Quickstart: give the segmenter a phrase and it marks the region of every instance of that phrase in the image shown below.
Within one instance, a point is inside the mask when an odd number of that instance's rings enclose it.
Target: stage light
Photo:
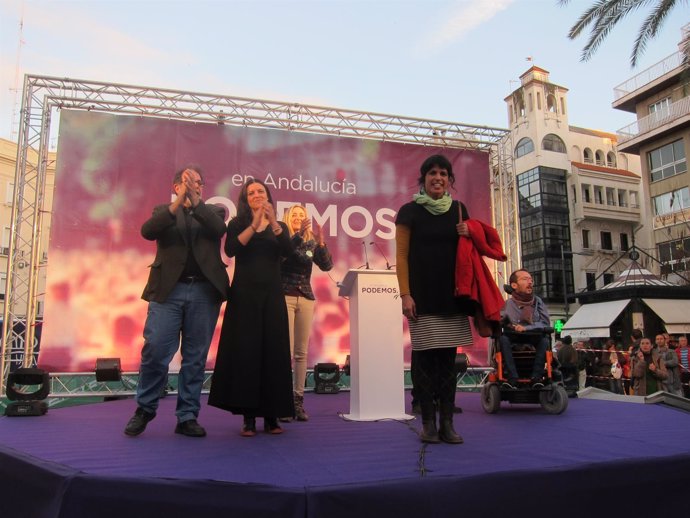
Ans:
[[[96,381],[100,382],[115,381],[121,381],[121,365],[120,358],[97,358],[95,370],[96,377]]]
[[[47,411],[47,404],[43,401],[48,395],[50,391],[50,383],[48,373],[39,368],[19,368],[12,372],[8,376],[6,394],[7,398],[13,402],[8,405],[5,410],[5,416],[37,416],[44,415]],[[32,392],[27,392],[25,387],[38,386],[36,390]]]
[[[340,391],[338,384],[340,377],[340,370],[338,365],[334,363],[317,363],[314,368],[315,393],[320,394],[334,394]]]

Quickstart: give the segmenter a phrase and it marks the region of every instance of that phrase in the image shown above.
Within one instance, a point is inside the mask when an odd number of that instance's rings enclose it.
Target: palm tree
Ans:
[[[591,25],[589,38],[582,52],[581,60],[586,61],[590,59],[604,40],[619,21],[631,13],[649,4],[653,4],[650,12],[642,24],[635,40],[631,57],[631,66],[635,67],[646,48],[648,42],[657,35],[670,12],[679,4],[687,4],[689,0],[596,0],[594,4],[585,11],[569,31],[568,37],[573,40],[579,36],[587,27]],[[690,60],[690,39],[686,39],[683,43],[684,62],[686,66]],[[561,6],[568,4],[570,0],[558,0]]]

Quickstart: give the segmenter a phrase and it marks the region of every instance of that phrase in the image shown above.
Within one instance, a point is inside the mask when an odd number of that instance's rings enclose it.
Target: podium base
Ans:
[[[340,414],[341,418],[348,421],[352,421],[373,422],[383,420],[395,420],[402,421],[413,420],[417,416],[402,413],[402,414],[387,415],[373,416],[363,417],[357,414]]]

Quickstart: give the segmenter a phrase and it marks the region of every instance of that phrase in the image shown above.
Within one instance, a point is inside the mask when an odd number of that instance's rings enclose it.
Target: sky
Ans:
[[[571,125],[613,132],[635,121],[635,115],[612,109],[613,88],[677,51],[682,27],[690,22],[690,4],[680,0],[657,38],[651,40],[636,69],[630,67],[630,54],[637,31],[649,11],[643,10],[618,24],[589,62],[579,60],[586,38],[567,39],[568,30],[593,0],[571,0],[565,8],[553,0],[0,0],[0,137],[15,140],[24,74],[127,84],[322,106],[500,128],[509,126],[504,98],[519,85],[519,77],[533,64],[549,71],[551,82],[568,88],[569,121]]]

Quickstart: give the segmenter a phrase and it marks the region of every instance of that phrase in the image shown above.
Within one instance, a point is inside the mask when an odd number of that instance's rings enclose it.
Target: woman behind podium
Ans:
[[[324,240],[322,229],[316,222],[312,224],[305,208],[300,205],[294,205],[285,212],[283,220],[289,231],[293,247],[291,252],[281,265],[282,284],[287,307],[290,336],[290,345],[294,371],[293,382],[293,394],[295,410],[295,420],[300,421],[308,421],[308,415],[304,408],[304,392],[307,364],[307,353],[313,318],[315,299],[310,280],[314,263],[323,271],[330,271],[333,266],[332,258]],[[280,421],[290,421],[289,417]]]
[[[469,217],[464,204],[451,198],[448,190],[453,187],[455,180],[451,163],[444,155],[432,155],[421,164],[418,182],[421,191],[413,196],[413,200],[400,208],[396,220],[396,252],[397,274],[401,297],[403,314],[408,320],[412,346],[415,359],[413,387],[421,407],[423,428],[420,437],[422,442],[431,443],[445,442],[455,444],[464,442],[453,426],[453,412],[456,388],[455,357],[458,343],[471,343],[472,335],[466,309],[454,295],[456,257],[459,235],[469,236],[467,225],[463,221]],[[436,397],[439,401],[439,428],[436,423]]]
[[[291,379],[289,332],[286,307],[281,284],[280,263],[291,251],[291,244],[285,224],[277,220],[269,189],[263,182],[253,179],[244,184],[237,203],[237,216],[228,223],[225,247],[226,256],[235,258],[235,267],[224,318],[208,404],[245,416],[241,436],[250,437],[256,434],[256,417],[264,417],[264,429],[269,434],[283,433],[276,418],[294,414]]]

